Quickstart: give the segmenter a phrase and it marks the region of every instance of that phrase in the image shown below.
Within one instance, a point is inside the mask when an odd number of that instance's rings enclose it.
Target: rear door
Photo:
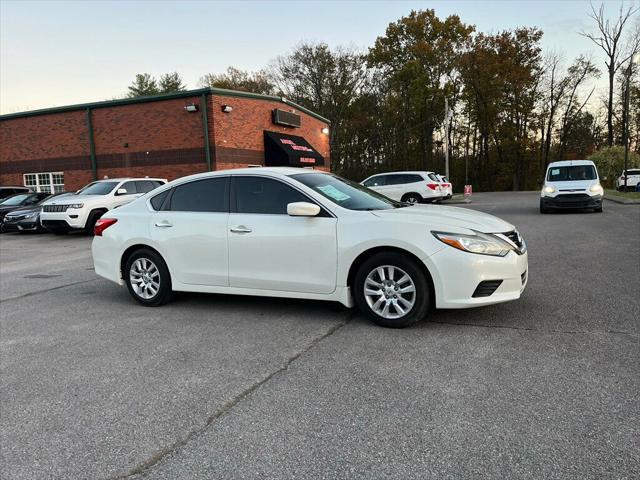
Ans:
[[[229,176],[224,176],[193,181],[176,186],[168,194],[162,193],[151,199],[151,205],[158,210],[151,217],[150,229],[152,238],[168,264],[174,278],[178,281],[185,284],[215,286],[228,286],[228,276],[227,226],[229,214]]]
[[[294,202],[315,202],[306,195],[281,180],[257,176],[232,176],[232,212],[229,216],[229,282],[231,287],[325,294],[335,291],[337,259],[336,232],[337,219],[323,209],[317,217],[295,217],[287,215],[287,204]]]

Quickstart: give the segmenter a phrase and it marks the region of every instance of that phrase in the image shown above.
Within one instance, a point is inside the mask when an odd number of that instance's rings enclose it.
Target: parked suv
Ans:
[[[576,208],[591,208],[598,212],[602,212],[603,191],[595,164],[587,160],[575,160],[573,161],[562,161],[549,164],[542,189],[540,201],[540,213],[548,213],[551,209]]]
[[[447,177],[439,174],[436,174],[440,182],[443,196],[444,199],[448,199],[452,198],[453,194],[452,192],[453,192],[452,184]]]
[[[439,179],[434,172],[416,171],[408,171],[406,172],[396,172],[374,175],[364,180],[361,184],[394,200],[410,203],[414,203],[431,202],[442,198],[443,194]]]
[[[627,176],[627,190],[633,191],[637,190],[636,186],[640,183],[640,169],[629,169],[625,172],[624,170],[621,175],[621,176],[616,179],[616,190],[623,191],[625,187],[625,176]]]
[[[119,179],[108,179],[92,182],[71,196],[51,199],[43,204],[40,218],[42,226],[53,233],[60,234],[66,233],[74,229],[83,229],[88,232],[93,232],[95,223],[105,212],[129,203],[140,196],[166,183],[166,179],[150,178],[123,178]]]

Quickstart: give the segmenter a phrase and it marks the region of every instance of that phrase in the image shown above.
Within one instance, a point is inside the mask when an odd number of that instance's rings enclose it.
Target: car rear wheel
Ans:
[[[420,203],[422,201],[422,197],[419,195],[415,193],[406,193],[401,199],[402,202],[404,202],[412,204]]]
[[[153,307],[163,305],[169,301],[172,293],[171,278],[166,264],[159,254],[149,249],[140,249],[131,254],[126,262],[123,275],[129,291],[133,298],[143,305]]]
[[[359,309],[375,323],[382,326],[394,328],[404,328],[426,318],[431,302],[429,285],[426,275],[416,262],[401,254],[395,252],[377,253],[361,265],[355,277],[355,302]]]

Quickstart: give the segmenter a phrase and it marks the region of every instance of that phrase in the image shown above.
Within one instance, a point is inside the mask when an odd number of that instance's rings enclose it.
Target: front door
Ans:
[[[317,217],[295,217],[287,215],[287,204],[294,202],[314,202],[303,193],[279,180],[257,176],[232,176],[232,204],[229,219],[229,282],[232,287],[325,294],[332,293],[336,285],[336,264],[337,260],[336,231],[337,220],[323,209]]]
[[[161,209],[151,216],[150,232],[153,239],[166,261],[175,280],[184,284],[218,286],[228,286],[227,226],[228,222],[229,177],[215,177],[186,183],[173,188]]]

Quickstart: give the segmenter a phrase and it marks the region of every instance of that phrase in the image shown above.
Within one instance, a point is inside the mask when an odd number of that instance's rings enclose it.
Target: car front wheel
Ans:
[[[152,307],[163,305],[169,301],[172,293],[171,278],[166,264],[160,255],[153,251],[148,249],[142,249],[136,251],[127,259],[123,275],[129,291],[133,298],[143,305]]]
[[[429,284],[426,275],[416,262],[404,255],[394,252],[385,252],[374,255],[361,265],[355,277],[355,302],[359,309],[375,323],[382,326],[394,328],[404,328],[427,317],[431,301]]]

